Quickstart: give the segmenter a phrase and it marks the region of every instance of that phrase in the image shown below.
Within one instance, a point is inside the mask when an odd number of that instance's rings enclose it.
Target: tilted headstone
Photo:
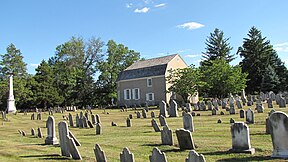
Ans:
[[[185,162],[206,162],[206,161],[203,154],[198,154],[195,150],[191,150],[188,155],[188,156],[185,160]]]
[[[46,120],[47,132],[47,136],[45,140],[45,144],[52,145],[58,144],[58,140],[56,136],[55,127],[55,120],[53,116],[49,116],[47,122]]]
[[[142,109],[142,114],[143,118],[147,118],[146,110],[144,109]]]
[[[150,155],[149,158],[150,162],[167,162],[166,154],[163,152],[163,153],[156,147],[154,148],[153,149],[151,157]]]
[[[40,127],[38,127],[37,130],[37,137],[39,138],[43,138],[43,135]]]
[[[130,150],[126,147],[124,148],[123,149],[123,150],[120,154],[120,162],[135,162],[134,158],[134,154],[130,152]]]
[[[163,130],[161,130],[161,137],[162,145],[173,145],[173,134],[171,129],[169,129],[169,128],[167,125],[163,127]]]
[[[163,126],[167,125],[166,118],[162,115],[160,115],[159,118],[160,125]]]
[[[85,116],[87,120],[89,120],[88,113],[89,112],[85,112],[84,115]]]
[[[24,131],[22,131],[22,136],[26,136],[26,132]]]
[[[288,128],[287,130],[288,122],[288,117],[286,113],[277,111],[273,113],[270,115],[269,120],[271,128],[270,132],[271,134],[273,148],[273,152],[272,157],[287,158],[288,158]]]
[[[73,117],[71,113],[69,113],[69,117],[68,115],[70,127],[73,127],[74,126]]]
[[[96,114],[96,121],[97,123],[101,123],[100,116],[101,115]]]
[[[162,100],[160,103],[160,114],[158,115],[163,115],[164,117],[168,117],[167,109],[167,105],[165,101]]]
[[[241,109],[239,112],[240,116],[240,118],[245,118],[245,110]]]
[[[246,94],[245,96],[245,91],[244,88],[241,92],[241,98],[243,105],[245,105],[247,101]]]
[[[96,123],[96,135],[100,135],[102,131],[101,124],[100,123]]]
[[[182,128],[181,129],[177,129],[176,132],[176,134],[179,146],[181,150],[194,149],[195,149],[195,146],[193,141],[192,134],[189,130],[186,130]]]
[[[170,117],[178,117],[179,116],[178,113],[178,106],[175,100],[172,100],[170,107],[170,115],[169,113]],[[164,114],[163,116],[165,117]]]
[[[131,119],[129,118],[127,118],[126,121],[127,127],[131,127],[132,125]]]
[[[68,136],[70,135],[67,135],[66,138],[67,138],[66,143],[67,147],[69,151],[69,152],[74,160],[82,160],[82,158],[78,149],[73,139]]]
[[[228,151],[238,153],[248,153],[253,154],[255,153],[255,149],[253,148],[251,148],[250,139],[249,129],[248,125],[243,122],[237,122],[231,125],[232,145],[232,148]]]
[[[87,124],[89,127],[90,128],[94,128],[94,127],[91,121],[89,120],[88,119]]]
[[[194,132],[193,118],[191,114],[187,113],[183,116],[183,125],[184,129],[188,130],[192,132]]]
[[[160,132],[160,129],[158,125],[156,120],[153,118],[151,121],[152,126],[155,132]]]
[[[105,154],[105,153],[101,148],[99,144],[96,144],[94,149],[94,153],[96,158],[96,162],[107,162],[107,160]]]
[[[242,105],[240,101],[241,100],[236,100],[236,105],[238,109],[242,109]]]
[[[246,123],[249,124],[254,124],[254,112],[249,108],[246,112]]]
[[[78,140],[70,130],[68,130],[68,133],[69,137],[73,139],[76,145],[77,146],[81,146],[80,142]]]
[[[94,114],[91,115],[92,124],[96,124],[96,118]]]

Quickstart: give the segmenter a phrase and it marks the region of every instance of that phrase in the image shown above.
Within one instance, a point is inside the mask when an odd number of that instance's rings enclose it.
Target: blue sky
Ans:
[[[11,43],[15,44],[21,51],[25,61],[28,65],[28,72],[33,74],[36,66],[44,59],[46,60],[55,54],[55,47],[67,41],[73,36],[82,36],[85,40],[93,36],[99,37],[105,42],[111,39],[123,44],[136,51],[140,52],[142,57],[147,58],[151,58],[170,54],[179,53],[188,64],[193,64],[198,65],[201,58],[201,53],[205,51],[205,40],[214,29],[218,28],[224,32],[226,38],[230,38],[230,44],[233,48],[232,53],[236,53],[238,47],[242,45],[243,38],[247,37],[248,30],[253,26],[262,31],[262,35],[266,37],[274,46],[282,60],[288,64],[288,1],[282,0],[241,0],[236,1],[228,0],[157,0],[48,0],[0,0],[0,53],[4,55],[7,46]],[[238,58],[232,64],[237,64],[240,59]]]

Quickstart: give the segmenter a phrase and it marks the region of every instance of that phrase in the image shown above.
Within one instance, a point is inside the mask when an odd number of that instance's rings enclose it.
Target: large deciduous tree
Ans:
[[[209,67],[212,63],[210,62],[217,59],[223,59],[228,63],[229,63],[236,58],[234,58],[234,55],[230,54],[232,48],[229,43],[229,38],[225,38],[224,36],[224,32],[216,28],[213,33],[210,33],[210,35],[206,40],[205,45],[206,43],[206,52],[203,52],[203,60],[201,63],[202,66],[208,65]]]

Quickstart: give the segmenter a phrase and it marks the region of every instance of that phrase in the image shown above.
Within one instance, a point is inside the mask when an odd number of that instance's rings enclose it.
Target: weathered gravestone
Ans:
[[[150,155],[149,158],[150,162],[167,162],[167,160],[166,156],[164,152],[163,153],[156,147],[154,148],[153,149],[151,157]]]
[[[272,104],[273,100],[270,98],[267,100],[268,108],[273,108],[273,102]]]
[[[170,114],[169,113],[170,117],[178,117],[179,116],[178,113],[178,106],[175,100],[172,100],[170,107],[170,112],[169,110]],[[164,114],[163,116],[165,117]]]
[[[176,132],[176,134],[178,142],[180,149],[180,150],[195,149],[195,146],[193,141],[192,134],[189,130],[186,130],[182,128],[181,129],[177,129]]]
[[[203,102],[200,102],[200,110],[202,111],[206,111],[206,107],[205,102],[201,101]]]
[[[55,120],[53,116],[49,116],[47,122],[46,120],[47,132],[47,136],[45,140],[45,144],[52,145],[58,144],[58,140],[56,136],[55,127]]]
[[[235,110],[234,106],[229,105],[231,106],[230,107],[229,111],[230,115],[235,114]]]
[[[132,125],[131,119],[129,118],[127,118],[126,121],[127,127],[131,127]]]
[[[236,105],[238,109],[242,109],[242,105],[240,100],[236,100]]]
[[[123,149],[123,150],[120,154],[120,162],[135,162],[134,158],[134,154],[130,152],[130,150],[126,147],[124,148]]]
[[[33,128],[31,128],[31,135],[34,136],[35,136],[35,129]]]
[[[184,129],[188,130],[192,132],[194,132],[193,118],[191,114],[187,113],[183,116],[183,125]]]
[[[212,115],[216,115],[217,113],[217,111],[214,107],[212,110]]]
[[[146,110],[144,109],[142,109],[142,114],[143,118],[147,118]]]
[[[165,101],[162,100],[160,104],[160,114],[158,115],[163,115],[164,117],[168,117],[167,109],[167,105],[166,105]]]
[[[94,114],[91,115],[92,124],[96,124],[96,118]]]
[[[88,128],[88,125],[86,116],[83,116],[82,120],[83,124],[84,129],[85,128]]]
[[[245,110],[241,109],[239,112],[240,116],[240,118],[245,118]]]
[[[133,119],[133,115],[131,114],[129,114],[128,118],[131,119]]]
[[[229,152],[240,153],[248,153],[253,154],[255,153],[255,149],[253,148],[251,148],[250,139],[249,129],[248,125],[247,125],[243,122],[237,122],[231,125],[232,145],[232,147],[229,151]]]
[[[96,114],[96,121],[97,123],[101,123],[100,116],[101,115]]]
[[[246,123],[249,124],[254,124],[254,113],[251,109],[250,107],[246,112]]]
[[[35,120],[35,114],[33,112],[31,115],[31,120]]]
[[[266,134],[270,134],[271,132],[271,128],[269,118],[268,116],[265,121],[266,133]]]
[[[43,138],[43,135],[40,127],[38,127],[37,130],[37,137],[39,138]]]
[[[74,126],[73,117],[71,113],[68,114],[70,115],[68,115],[70,127],[73,127]]]
[[[141,116],[140,112],[137,111],[136,113],[136,117],[139,118],[141,118]]]
[[[69,151],[69,152],[74,160],[82,160],[82,158],[76,145],[72,137],[71,139],[68,134],[66,138],[67,138],[66,144]]]
[[[273,152],[272,157],[287,158],[288,158],[288,140],[287,142],[288,136],[288,117],[286,113],[282,112],[273,112],[269,118],[271,129],[270,131],[272,140],[273,148]]]
[[[217,123],[222,123],[222,120],[220,119],[218,119]]]
[[[161,130],[161,137],[162,145],[173,145],[173,134],[171,129],[169,129],[169,128],[167,125],[163,127],[163,130]]]
[[[153,118],[151,121],[152,126],[155,132],[160,132],[160,129],[158,125],[156,120]]]
[[[106,159],[105,153],[101,148],[99,144],[96,144],[94,149],[94,153],[96,158],[96,162],[107,162],[107,157]]]
[[[186,108],[187,112],[191,112],[192,111],[191,104],[190,103],[186,103]]]
[[[161,126],[163,126],[167,125],[166,118],[164,116],[160,115],[159,120]]]
[[[206,162],[206,161],[203,154],[198,154],[195,150],[191,150],[188,155],[188,156],[185,160],[185,162]]]
[[[61,155],[63,156],[70,157],[70,152],[68,147],[70,147],[66,144],[68,143],[68,139],[67,136],[69,135],[69,131],[67,123],[65,121],[61,121],[63,122],[58,123],[59,141],[60,139]]]
[[[87,124],[89,127],[90,128],[94,128],[94,127],[91,121],[89,120],[88,119]]]
[[[263,113],[264,112],[264,108],[261,102],[260,104],[256,104],[256,107],[257,113]]]
[[[285,98],[281,97],[280,96],[279,103],[279,108],[286,108],[286,102]]]
[[[78,114],[76,114],[76,127],[80,127],[80,119]]]
[[[230,118],[230,124],[235,123],[235,120],[232,118]]]
[[[101,124],[100,123],[96,123],[96,135],[100,135],[102,131]]]
[[[155,118],[155,114],[152,110],[151,114],[151,118]]]
[[[207,101],[208,110],[212,110],[212,102],[211,101]]]
[[[42,120],[42,115],[40,111],[37,115],[37,120]]]

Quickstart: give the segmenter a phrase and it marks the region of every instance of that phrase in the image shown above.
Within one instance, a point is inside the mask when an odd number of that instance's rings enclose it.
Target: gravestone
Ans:
[[[130,152],[130,150],[126,147],[124,148],[123,149],[123,150],[120,154],[120,162],[135,162],[134,158],[134,154]]]
[[[136,117],[139,118],[141,118],[141,116],[140,112],[137,111],[136,113]]]
[[[242,105],[240,101],[241,100],[236,100],[236,105],[238,109],[242,109]]]
[[[22,136],[26,136],[26,135],[25,131],[22,131]]]
[[[226,109],[227,103],[227,99],[223,99],[222,104],[222,109]]]
[[[169,113],[170,117],[178,117],[179,116],[178,113],[178,106],[175,100],[172,100],[170,107],[170,115]],[[164,114],[163,116],[165,117]]]
[[[276,111],[273,109],[268,113],[268,117],[269,116]]]
[[[230,124],[235,123],[235,120],[232,118],[230,118]]]
[[[269,120],[271,128],[270,132],[271,134],[273,148],[273,152],[272,157],[287,158],[288,158],[288,140],[287,142],[288,136],[288,117],[286,113],[277,111],[273,113],[270,115]]]
[[[107,162],[107,160],[105,154],[105,153],[101,148],[99,144],[96,144],[94,149],[94,153],[96,158],[96,162]]]
[[[176,134],[178,142],[180,149],[180,150],[195,149],[194,142],[193,143],[192,133],[188,130],[186,130],[182,128],[181,129],[177,129],[176,132]]]
[[[192,117],[193,116],[196,116],[196,113],[195,112],[191,112]]]
[[[208,110],[212,110],[212,105],[211,101],[207,101]]]
[[[249,124],[254,124],[254,113],[251,109],[250,107],[246,112],[246,123]]]
[[[156,120],[154,118],[151,120],[152,126],[155,132],[160,132],[160,129],[158,125]]]
[[[214,107],[212,110],[212,115],[216,115],[217,113],[217,111]]]
[[[117,126],[117,122],[116,124],[113,120],[111,123],[111,126]]]
[[[92,124],[96,124],[96,118],[94,114],[91,115]]]
[[[69,137],[73,139],[76,145],[77,146],[81,146],[80,142],[79,142],[72,132],[69,130],[68,131]]]
[[[59,141],[60,139],[61,155],[63,156],[70,157],[69,145],[68,147],[67,143],[69,142],[67,136],[69,135],[69,131],[68,126],[66,122],[67,121],[63,121],[61,122],[58,123]]]
[[[143,118],[147,118],[146,110],[144,109],[142,109],[142,114]]]
[[[76,114],[76,127],[80,127],[80,119],[78,114]]]
[[[73,127],[74,125],[73,121],[73,117],[71,113],[69,113],[69,117],[68,115],[70,127]]]
[[[100,116],[101,115],[96,114],[96,123],[101,123]]]
[[[158,115],[163,115],[164,117],[168,117],[167,109],[167,105],[166,105],[165,101],[162,100],[160,104],[160,114]]]
[[[243,105],[245,105],[247,101],[246,94],[245,96],[245,91],[244,88],[241,92],[241,98]]]
[[[35,136],[35,129],[33,128],[31,128],[31,135],[34,136]]]
[[[186,108],[187,112],[191,112],[192,111],[191,104],[190,103],[186,103]]]
[[[202,111],[206,111],[206,107],[205,102],[201,101],[203,102],[200,102],[200,110]]]
[[[79,118],[81,118],[79,119],[83,118],[83,112],[81,110]]]
[[[102,131],[101,124],[100,123],[96,123],[96,135],[100,135]]]
[[[173,145],[173,136],[172,131],[167,125],[163,127],[163,130],[161,130],[161,137],[162,145]]]
[[[241,109],[239,112],[240,116],[240,118],[245,118],[245,110]]]
[[[133,115],[131,114],[130,113],[128,117],[130,118],[128,119],[133,119]]]
[[[222,112],[221,110],[220,115],[225,115],[223,111]]]
[[[72,158],[72,159],[77,160],[82,160],[82,158],[76,145],[73,139],[68,136],[70,135],[67,135],[66,138],[67,138],[66,143],[68,149],[70,154],[71,154]]]
[[[131,120],[132,119],[128,118],[126,120],[127,127],[131,127],[132,125]],[[143,110],[144,110],[144,109],[143,108]],[[146,110],[145,109],[145,111],[146,111]]]
[[[42,115],[40,111],[37,115],[37,120],[42,120]]]
[[[86,111],[84,115],[85,116],[87,120],[89,120],[88,116],[88,112]]]
[[[151,114],[151,118],[155,118],[155,114],[152,110]]]
[[[286,102],[285,98],[281,97],[279,99],[279,108],[286,108]]]
[[[191,150],[188,155],[188,156],[185,160],[185,162],[206,162],[206,161],[203,154],[198,154],[195,150]]]
[[[235,110],[234,106],[231,107],[230,105],[229,113],[230,115],[235,114]]]
[[[272,101],[274,101],[270,98],[267,100],[268,108],[273,108],[273,104]]]
[[[190,130],[188,131],[194,132],[193,118],[191,114],[187,113],[183,116],[183,126],[185,130]]]
[[[269,117],[267,117],[266,120],[265,124],[266,128],[266,134],[270,134],[271,130],[270,121],[269,122]]]
[[[55,127],[55,120],[53,116],[49,116],[47,122],[46,120],[47,132],[47,136],[45,140],[45,144],[52,145],[58,144],[58,140],[56,136]]]
[[[264,112],[264,108],[262,104],[256,104],[256,107],[257,113],[263,113]]]
[[[31,115],[31,120],[35,120],[35,114],[33,112]]]
[[[166,156],[164,152],[163,153],[156,147],[154,148],[153,149],[151,157],[150,155],[149,158],[150,162],[167,162],[167,160]]]
[[[160,115],[159,120],[161,126],[163,126],[167,125],[167,124],[166,120],[164,116]]]
[[[39,138],[43,138],[43,135],[40,127],[38,127],[37,130],[37,137]]]
[[[220,119],[218,119],[217,123],[222,123],[222,120]]]
[[[82,120],[83,124],[84,129],[85,128],[88,128],[87,120],[86,116],[83,116]]]
[[[248,125],[243,122],[237,122],[231,125],[232,145],[232,147],[229,151],[229,152],[238,153],[248,153],[253,154],[255,153],[255,149],[253,148],[251,148],[250,139],[249,129]]]
[[[94,127],[91,121],[89,120],[88,119],[87,124],[89,127],[90,128],[94,128]]]

